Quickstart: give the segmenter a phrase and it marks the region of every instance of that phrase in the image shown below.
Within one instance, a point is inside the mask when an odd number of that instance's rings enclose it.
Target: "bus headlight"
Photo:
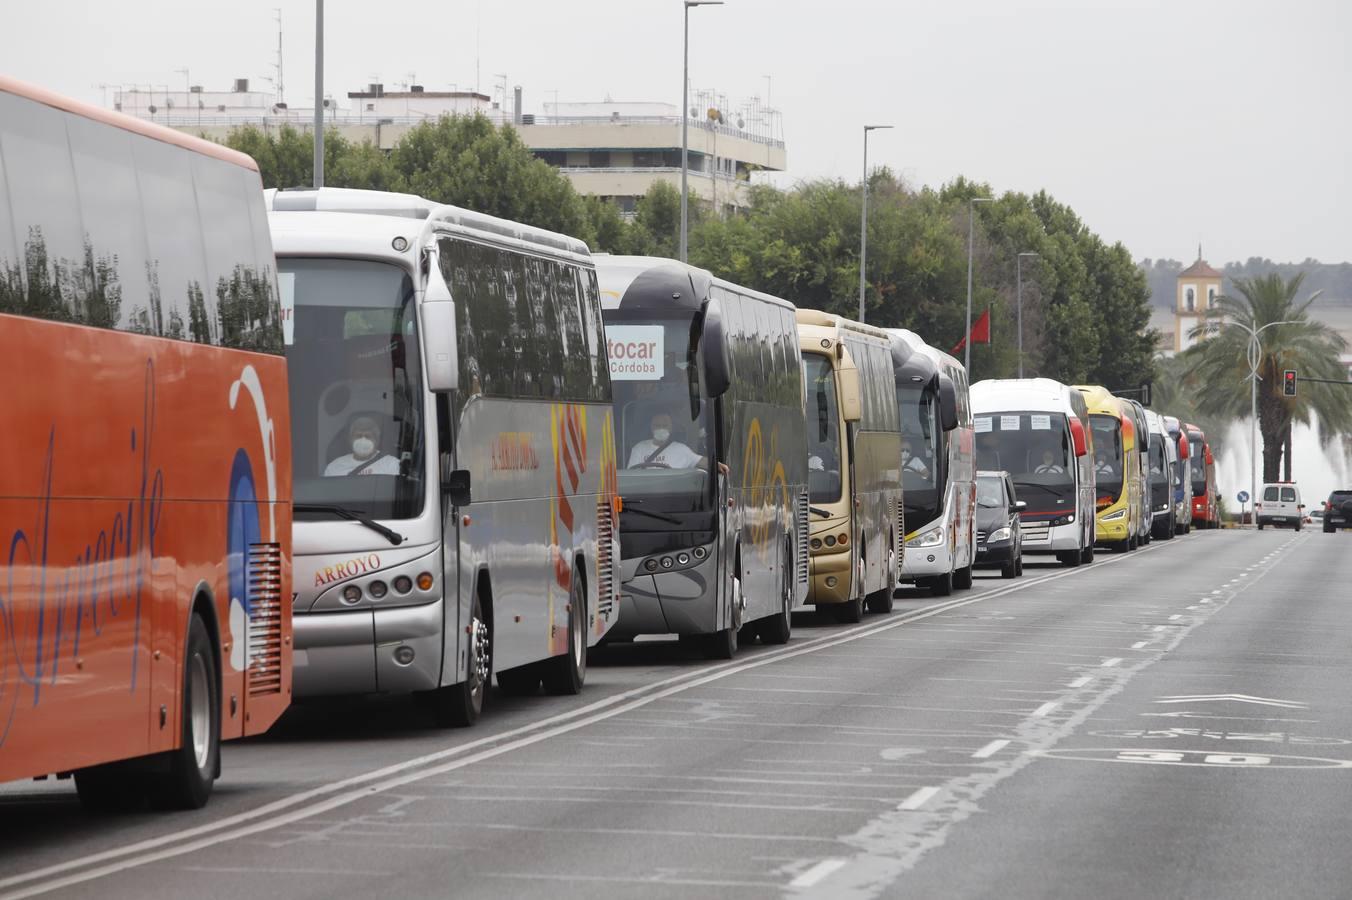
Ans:
[[[944,531],[943,527],[936,527],[906,542],[908,547],[925,548],[938,546],[943,543],[944,537]]]
[[[1124,509],[1102,517],[1101,521],[1115,521],[1120,520],[1126,517],[1128,511]]]
[[[1008,540],[1011,538],[1011,529],[1008,527],[1004,527],[991,532],[988,537],[988,542],[994,542]]]

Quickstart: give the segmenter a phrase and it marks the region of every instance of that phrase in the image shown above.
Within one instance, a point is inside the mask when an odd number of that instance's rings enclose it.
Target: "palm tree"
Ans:
[[[1293,422],[1310,423],[1312,413],[1320,420],[1320,439],[1326,443],[1336,434],[1352,431],[1352,385],[1344,386],[1348,376],[1338,357],[1347,347],[1341,336],[1324,324],[1308,319],[1308,309],[1320,293],[1316,292],[1298,304],[1295,298],[1305,277],[1303,272],[1286,281],[1278,273],[1233,281],[1237,296],[1225,294],[1216,298],[1199,325],[1192,329],[1191,336],[1200,341],[1188,351],[1188,377],[1205,388],[1196,396],[1199,411],[1229,420],[1248,417],[1250,401],[1248,350],[1251,331],[1270,325],[1261,336],[1262,351],[1259,364],[1258,427],[1263,438],[1263,481],[1277,481]],[[1281,374],[1284,369],[1296,369],[1302,379],[1328,379],[1333,385],[1301,380],[1295,399],[1282,396]]]

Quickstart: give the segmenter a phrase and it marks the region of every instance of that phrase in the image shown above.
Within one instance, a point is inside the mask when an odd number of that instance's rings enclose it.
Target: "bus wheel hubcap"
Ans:
[[[190,727],[195,763],[199,770],[206,768],[211,747],[211,706],[209,682],[205,659],[201,655],[193,656],[190,678]]]

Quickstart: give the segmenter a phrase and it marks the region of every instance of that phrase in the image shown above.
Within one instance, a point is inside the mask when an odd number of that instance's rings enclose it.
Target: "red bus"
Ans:
[[[1192,488],[1192,525],[1203,529],[1220,528],[1219,492],[1217,486],[1214,456],[1204,433],[1198,426],[1184,423],[1183,427],[1188,439]]]
[[[291,677],[289,408],[280,301],[260,178],[252,159],[212,144],[0,77],[0,379],[7,436],[0,472],[0,781],[71,774],[86,806],[121,807],[151,799],[158,807],[196,808],[205,803],[220,769],[220,741],[266,731],[289,704]]]

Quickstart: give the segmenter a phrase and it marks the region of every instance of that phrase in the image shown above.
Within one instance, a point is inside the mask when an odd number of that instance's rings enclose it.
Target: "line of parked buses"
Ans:
[[[200,807],[220,772],[220,741],[265,732],[292,700],[323,695],[415,694],[441,725],[474,723],[494,677],[504,692],[573,694],[583,686],[589,647],[644,635],[674,635],[723,660],[745,641],[788,642],[794,610],[809,603],[847,623],[890,609],[898,586],[918,585],[939,596],[972,586],[973,568],[990,563],[1017,577],[1025,554],[1052,554],[1066,566],[1218,521],[1212,459],[1202,432],[1095,386],[1068,386],[1046,378],[968,382],[963,365],[910,331],[872,327],[758,292],[669,259],[594,256],[580,240],[411,196],[335,189],[264,192],[253,160],[216,145],[0,78],[0,371],[10,432],[0,483],[0,780],[71,775],[86,805]]]

